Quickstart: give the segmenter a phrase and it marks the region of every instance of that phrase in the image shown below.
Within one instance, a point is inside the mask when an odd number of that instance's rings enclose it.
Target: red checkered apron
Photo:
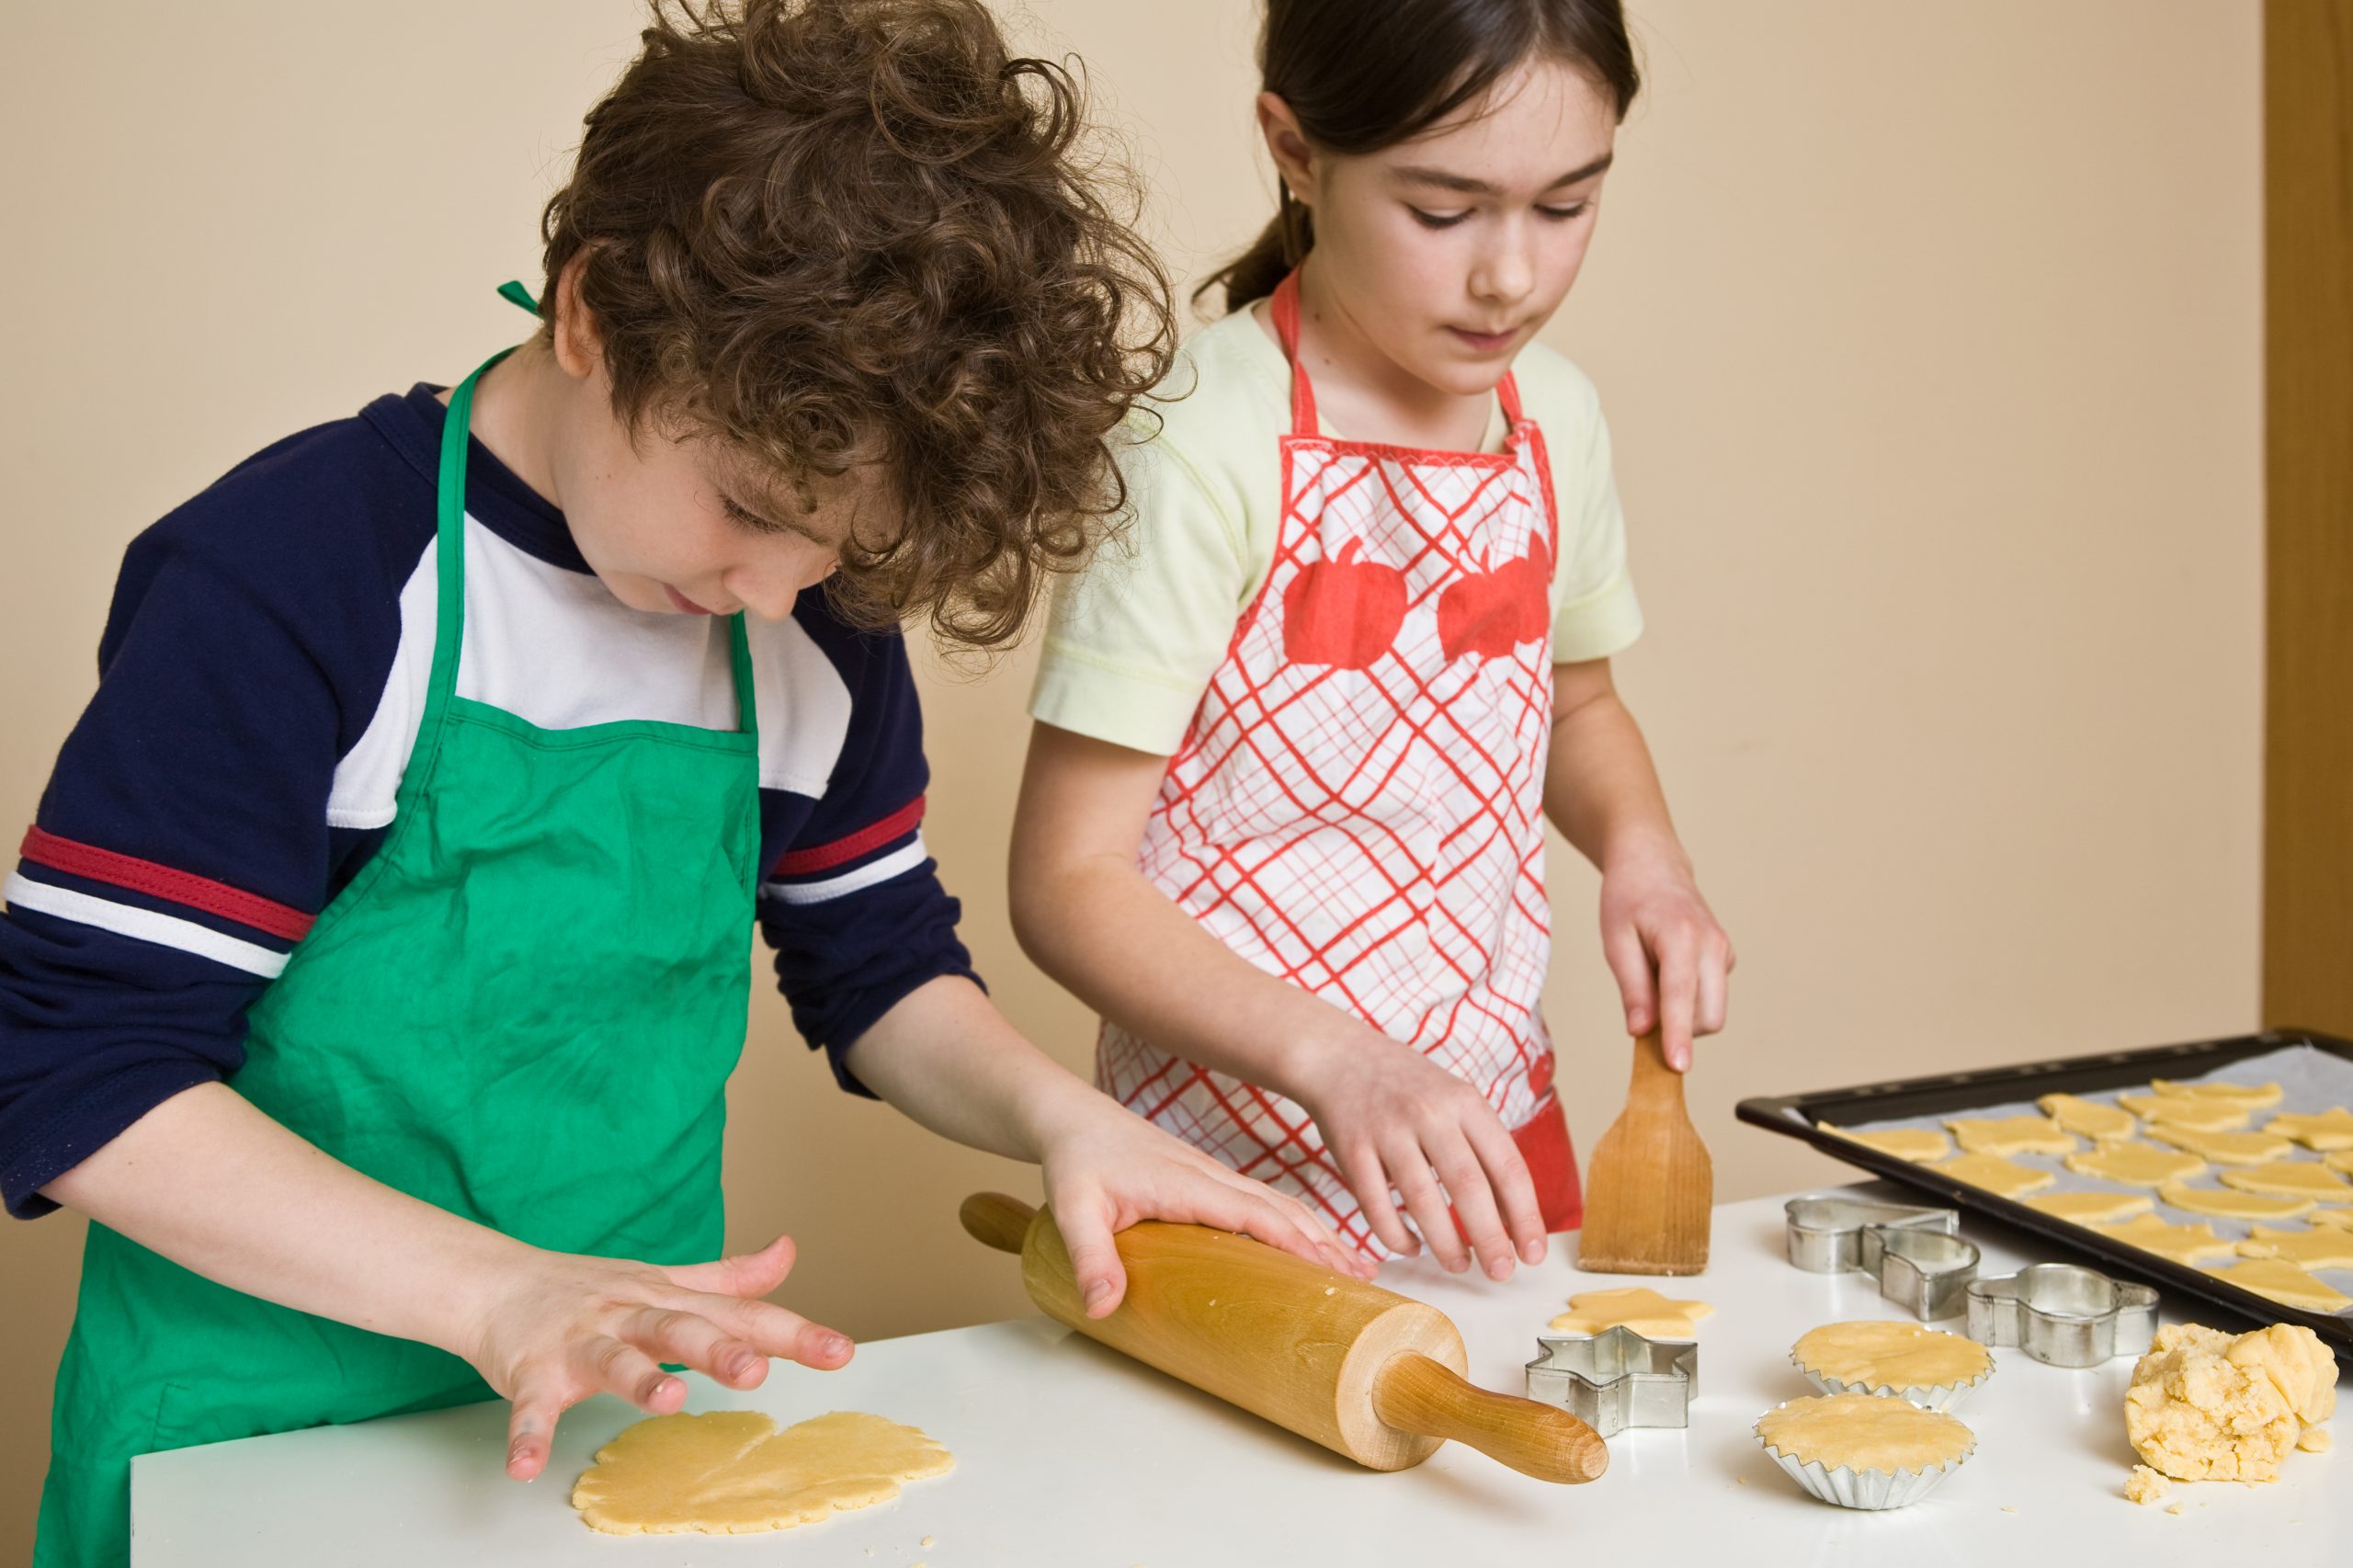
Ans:
[[[1453,453],[1322,437],[1308,375],[1297,362],[1297,278],[1275,292],[1273,316],[1292,369],[1293,429],[1280,440],[1283,506],[1272,564],[1168,767],[1139,853],[1147,878],[1239,955],[1415,1047],[1484,1093],[1529,1159],[1549,1230],[1578,1225],[1582,1201],[1539,999],[1550,953],[1541,808],[1552,699],[1549,591],[1557,538],[1548,462],[1540,429],[1523,416],[1510,375],[1497,388],[1511,429],[1504,454]],[[1234,1168],[1306,1199],[1368,1253],[1377,1244],[1308,1113],[1290,1099],[1176,1057],[1107,1022],[1098,1045],[1097,1082],[1131,1108]]]

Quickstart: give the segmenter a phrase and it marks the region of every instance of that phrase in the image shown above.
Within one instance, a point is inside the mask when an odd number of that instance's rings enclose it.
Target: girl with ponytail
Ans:
[[[1014,923],[1031,957],[1103,1015],[1097,1080],[1129,1107],[1240,1170],[1306,1199],[1368,1255],[1430,1247],[1446,1267],[1504,1278],[1582,1218],[1577,1179],[1539,997],[1551,950],[1542,835],[1548,819],[1602,870],[1601,937],[1632,1034],[1659,1030],[1670,1065],[1688,1068],[1693,1037],[1722,1028],[1733,955],[1673,829],[1643,736],[1614,688],[1608,661],[1640,633],[1605,426],[1591,382],[1536,337],[1577,277],[1638,73],[1619,0],[1268,0],[1256,115],[1280,180],[1279,211],[1258,242],[1213,278],[1230,313],[1187,344],[1155,428],[1121,457],[1136,525],[1059,595],[1031,708],[1036,723],[1013,845]]]

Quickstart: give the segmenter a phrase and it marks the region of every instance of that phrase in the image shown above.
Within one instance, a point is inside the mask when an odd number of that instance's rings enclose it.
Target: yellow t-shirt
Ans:
[[[1281,504],[1279,437],[1290,428],[1290,369],[1281,349],[1245,310],[1196,333],[1184,346],[1154,412],[1135,420],[1120,460],[1134,520],[1102,547],[1086,570],[1058,584],[1029,709],[1033,718],[1097,739],[1162,756],[1174,754],[1274,558]],[[1622,517],[1612,475],[1608,435],[1592,383],[1569,359],[1534,344],[1513,365],[1524,414],[1540,427],[1550,460],[1561,542],[1551,591],[1554,660],[1575,663],[1617,654],[1639,636],[1643,620],[1626,565]],[[1483,450],[1502,451],[1506,430],[1499,405],[1492,412]]]

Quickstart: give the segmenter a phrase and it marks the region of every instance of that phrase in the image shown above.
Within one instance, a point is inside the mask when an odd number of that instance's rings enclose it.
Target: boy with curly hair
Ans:
[[[122,1562],[135,1453],[504,1395],[512,1402],[508,1472],[538,1475],[561,1412],[600,1389],[666,1413],[687,1394],[665,1361],[749,1389],[776,1356],[836,1368],[849,1342],[764,1300],[791,1267],[790,1242],[719,1261],[722,1091],[745,1036],[747,924],[758,920],[797,1025],[840,1078],[953,1139],[1040,1164],[1092,1312],[1108,1312],[1124,1287],[1111,1233],[1142,1216],[1204,1221],[1352,1267],[1306,1212],[1155,1131],[1050,1062],[984,1000],[919,832],[926,775],[901,619],[982,645],[1016,635],[1042,574],[1076,560],[1120,497],[1108,439],[1166,363],[1171,312],[1159,269],[1086,183],[1074,87],[1059,67],[1011,56],[979,0],[686,0],[657,8],[641,56],[589,117],[573,178],[547,207],[542,328],[449,392],[422,384],[263,450],[142,535],[127,554],[100,648],[101,687],[63,747],[0,917],[0,1192],[18,1217],[68,1205],[92,1217],[76,1324],[60,1371],[36,1562],[50,1568]]]

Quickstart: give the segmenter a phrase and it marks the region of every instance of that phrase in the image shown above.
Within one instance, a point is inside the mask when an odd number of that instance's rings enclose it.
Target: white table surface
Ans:
[[[2132,1460],[2120,1415],[2131,1358],[2082,1372],[2045,1368],[2009,1349],[1959,1413],[1979,1436],[1976,1455],[1926,1502],[1876,1515],[1820,1505],[1798,1490],[1755,1444],[1750,1426],[1766,1407],[1810,1392],[1785,1357],[1800,1334],[1827,1321],[1905,1316],[1865,1276],[1807,1276],[1784,1261],[1780,1197],[1719,1207],[1709,1272],[1687,1281],[1579,1275],[1563,1249],[1503,1286],[1449,1278],[1426,1260],[1387,1266],[1382,1283],[1440,1307],[1463,1331],[1476,1381],[1517,1392],[1537,1334],[1571,1291],[1643,1282],[1716,1306],[1700,1329],[1700,1389],[1688,1431],[1634,1429],[1610,1440],[1611,1468],[1597,1483],[1567,1488],[1528,1480],[1457,1444],[1406,1472],[1373,1473],[1039,1318],[864,1344],[847,1369],[825,1374],[779,1362],[762,1389],[740,1395],[694,1377],[690,1409],[761,1408],[784,1425],[834,1409],[867,1410],[923,1427],[958,1456],[950,1476],[913,1484],[894,1502],[798,1529],[744,1537],[604,1537],[580,1523],[565,1500],[574,1480],[636,1411],[602,1395],[565,1416],[546,1477],[527,1486],[504,1479],[502,1403],[143,1456],[133,1467],[134,1568],[253,1568],[272,1564],[671,1568],[822,1564],[885,1568],[1163,1568],[1529,1562],[1859,1564],[1873,1568],[1983,1564],[1998,1554],[2097,1568],[2128,1551],[2136,1562],[2353,1562],[2353,1479],[2341,1454],[2291,1456],[2278,1484],[2175,1484],[2183,1515],[2125,1503],[2120,1489]],[[1990,1275],[2052,1255],[2032,1238],[1965,1217]]]

